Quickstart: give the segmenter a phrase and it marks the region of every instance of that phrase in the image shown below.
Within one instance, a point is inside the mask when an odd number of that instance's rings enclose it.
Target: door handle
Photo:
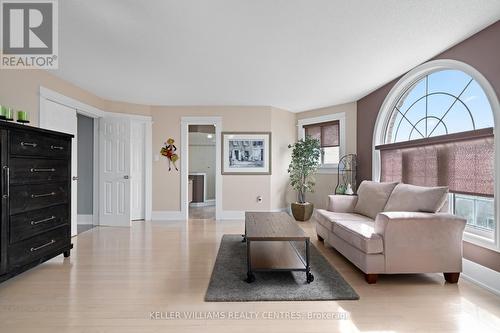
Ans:
[[[124,175],[123,178],[125,179],[129,179],[130,178],[129,175]]]
[[[76,181],[80,179],[79,178],[78,176],[74,176],[73,175],[72,180]]]

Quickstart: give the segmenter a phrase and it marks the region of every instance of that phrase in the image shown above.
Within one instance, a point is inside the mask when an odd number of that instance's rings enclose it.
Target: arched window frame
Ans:
[[[489,82],[481,73],[471,66],[465,63],[459,61],[448,59],[440,59],[427,62],[415,68],[406,74],[395,84],[387,95],[379,111],[374,129],[372,144],[372,179],[380,182],[381,170],[380,152],[374,148],[377,146],[386,143],[386,133],[392,114],[397,102],[407,89],[429,74],[443,70],[459,70],[471,76],[483,89],[492,109],[495,129],[500,125],[500,104],[494,89]],[[500,252],[500,200],[496,200],[500,192],[500,135],[494,135],[495,149],[495,187],[494,199],[496,230],[495,236],[493,241],[485,239],[471,233],[465,233],[464,239],[475,244]]]

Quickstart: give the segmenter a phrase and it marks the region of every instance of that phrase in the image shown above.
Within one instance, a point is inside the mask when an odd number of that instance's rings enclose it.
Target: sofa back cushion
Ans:
[[[390,196],[384,209],[384,211],[422,212],[427,212],[434,213],[439,211],[447,201],[448,193],[448,187],[425,187],[400,183],[394,189]]]
[[[363,181],[360,185],[357,192],[358,200],[354,209],[354,212],[375,219],[378,213],[382,212],[393,190],[398,183],[396,182],[385,182]]]

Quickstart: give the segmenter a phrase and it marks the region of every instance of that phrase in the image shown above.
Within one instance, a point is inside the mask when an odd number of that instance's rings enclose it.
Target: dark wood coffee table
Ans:
[[[284,212],[245,212],[245,235],[243,235],[243,240],[247,246],[247,282],[252,283],[255,279],[254,272],[271,271],[304,271],[306,274],[306,280],[308,284],[314,280],[314,276],[310,272],[310,267],[309,252],[310,240],[292,217]],[[305,242],[305,254],[303,255],[294,242]]]

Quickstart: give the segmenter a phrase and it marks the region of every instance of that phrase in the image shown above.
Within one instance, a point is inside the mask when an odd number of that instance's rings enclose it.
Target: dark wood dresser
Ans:
[[[71,239],[71,142],[73,135],[66,134],[8,122],[0,121],[1,202],[0,241],[0,282],[5,280],[58,255],[63,254],[68,257],[72,248]]]

